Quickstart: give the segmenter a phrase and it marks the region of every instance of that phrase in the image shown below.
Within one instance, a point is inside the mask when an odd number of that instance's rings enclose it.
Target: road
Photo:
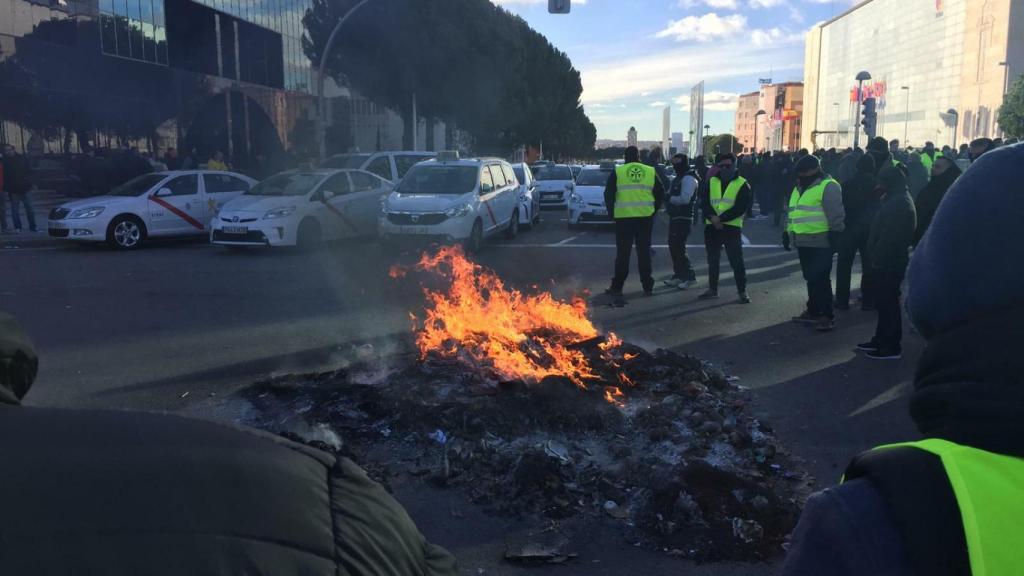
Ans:
[[[193,241],[169,242],[131,253],[62,244],[48,239],[14,240],[0,241],[0,307],[21,320],[40,350],[42,371],[26,402],[38,406],[123,408],[198,413],[238,388],[266,375],[331,368],[352,345],[368,341],[380,343],[409,331],[407,314],[422,306],[417,289],[397,284],[386,275],[391,261],[372,242],[339,244],[309,255],[286,250],[233,252]],[[850,456],[874,445],[915,436],[905,410],[915,362],[923,345],[917,336],[908,333],[902,362],[873,362],[858,355],[852,347],[872,335],[875,315],[857,310],[838,313],[838,330],[823,335],[789,320],[803,309],[806,293],[795,254],[776,248],[779,232],[766,221],[746,223],[750,305],[738,304],[725,256],[720,300],[700,303],[695,296],[707,287],[704,248],[690,249],[701,283],[689,291],[662,288],[652,297],[643,297],[635,273],[626,284],[630,305],[621,309],[594,307],[595,322],[631,341],[690,353],[717,363],[756,393],[756,410],[823,487],[837,480]],[[562,295],[585,290],[598,294],[608,285],[613,254],[611,229],[569,230],[558,212],[547,212],[539,226],[513,240],[492,240],[477,259],[523,290],[536,285]],[[396,492],[429,537],[455,551],[468,573],[517,574],[521,571],[500,561],[504,535],[529,530],[529,525],[487,517],[472,509],[460,520],[447,514],[461,496],[397,483]],[[556,569],[561,574],[615,574],[642,564],[648,574],[679,573],[680,561],[635,549],[602,532],[600,537],[579,543],[580,561]],[[764,574],[766,565],[687,566],[693,574]],[[655,257],[656,278],[670,275],[668,251],[660,244]],[[666,225],[658,222],[655,243],[665,242]],[[691,246],[702,243],[699,229],[688,239]]]

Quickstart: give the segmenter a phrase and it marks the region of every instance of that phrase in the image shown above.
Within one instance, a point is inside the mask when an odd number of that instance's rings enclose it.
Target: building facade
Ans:
[[[752,152],[754,145],[755,132],[754,128],[756,119],[755,118],[759,103],[759,92],[755,91],[750,93],[739,95],[735,116],[733,133],[736,137],[737,141],[742,147],[742,153]]]
[[[627,133],[627,137],[626,141],[628,146],[637,146],[637,132],[635,127],[631,127]]]
[[[805,58],[806,119],[800,136],[803,147],[852,147],[858,123],[857,102],[873,96],[877,104],[877,135],[921,148],[927,140],[939,145],[959,145],[975,138],[1001,136],[995,115],[1010,84],[1024,72],[1024,3],[1017,0],[867,0],[832,20],[813,28],[807,35]],[[872,76],[859,91],[855,78],[863,70]],[[861,147],[865,142],[863,131],[860,136]]]
[[[758,91],[740,95],[735,116],[734,129],[737,140],[743,147],[743,152],[769,151],[794,151],[799,149],[803,108],[803,84],[798,81],[772,84],[764,83]],[[765,111],[763,115],[757,115],[758,111]]]

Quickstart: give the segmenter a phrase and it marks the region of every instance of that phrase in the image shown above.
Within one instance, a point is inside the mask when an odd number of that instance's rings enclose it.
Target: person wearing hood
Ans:
[[[720,156],[717,165],[718,169],[702,188],[700,201],[705,219],[705,242],[709,274],[709,289],[698,297],[703,300],[717,299],[721,251],[724,245],[728,259],[733,270],[740,303],[747,304],[751,302],[746,292],[746,276],[742,248],[742,229],[745,215],[753,202],[752,190],[748,182],[736,173],[736,159],[733,154],[727,153]]]
[[[908,186],[911,196],[915,199],[928,182],[929,178],[929,171],[925,169],[921,154],[915,152],[910,154],[906,164],[907,168],[907,176]]]
[[[878,311],[878,320],[875,334],[871,341],[857,345],[858,349],[865,352],[868,358],[883,360],[899,359],[902,354],[901,346],[902,332],[902,314],[899,303],[901,286],[909,258],[908,253],[913,240],[916,227],[916,212],[907,187],[907,179],[900,169],[889,166],[881,171],[876,180],[876,193],[882,196],[882,204],[872,223],[869,235],[867,249],[869,255],[871,291]]]
[[[1014,344],[1024,318],[1024,273],[1016,264],[1024,260],[1024,245],[1013,238],[1024,209],[1024,197],[1017,195],[1019,166],[1024,165],[1024,146],[1015,146],[988,153],[952,185],[912,260],[908,272],[908,313],[927,344],[915,374],[908,412],[925,440],[878,447],[853,458],[840,484],[810,496],[794,533],[782,574],[786,576],[883,574],[887,576],[1020,574],[1024,539],[1019,523],[1024,513],[1024,395],[1021,384],[1024,358]],[[960,281],[965,268],[978,275],[970,282]],[[992,260],[979,267],[978,257]],[[993,225],[977,226],[981,219]],[[1003,247],[997,254],[991,246]]]
[[[857,163],[857,171],[852,177],[841,182],[843,205],[845,214],[844,229],[840,239],[837,260],[836,287],[834,308],[847,311],[850,307],[850,296],[853,263],[858,252],[860,253],[862,274],[860,286],[861,299],[868,307],[872,307],[867,271],[870,267],[867,252],[867,242],[872,221],[879,207],[879,199],[875,192],[875,169],[874,158],[870,155],[861,155]]]
[[[881,137],[875,137],[867,144],[866,153],[872,156],[875,162],[875,173],[876,175],[884,168],[888,166],[899,167],[906,173],[906,166],[892,155],[889,151],[887,141]]]
[[[994,149],[995,148],[994,141],[988,138],[979,138],[971,141],[968,153],[968,158],[972,163],[982,156],[984,154]]]
[[[915,199],[915,204],[917,215],[917,226],[915,235],[914,246],[918,245],[926,232],[944,196],[952,185],[962,173],[956,163],[947,157],[941,157],[933,163],[931,179],[921,192]]]
[[[454,576],[459,573],[454,556],[427,541],[399,503],[349,459],[260,431],[165,413],[33,407],[20,405],[37,375],[39,360],[27,335],[10,315],[0,312],[0,453],[3,459],[0,492],[5,495],[0,521],[0,557],[4,574],[103,574],[107,576],[207,574],[363,574],[421,576]]]
[[[697,191],[700,181],[695,171],[690,168],[687,156],[683,154],[675,154],[672,159],[672,165],[676,175],[669,187],[666,205],[669,221],[668,245],[673,265],[673,276],[663,282],[667,285],[684,290],[689,288],[698,279],[687,254],[686,241],[691,231],[697,203]]]
[[[841,185],[825,173],[817,157],[807,156],[799,161],[795,168],[797,175],[797,185],[791,192],[786,228],[781,242],[787,251],[796,246],[803,275],[806,282],[808,298],[805,311],[793,318],[793,322],[815,324],[818,331],[829,331],[835,328],[831,276],[833,256],[839,242],[839,236],[845,229],[845,214]]]

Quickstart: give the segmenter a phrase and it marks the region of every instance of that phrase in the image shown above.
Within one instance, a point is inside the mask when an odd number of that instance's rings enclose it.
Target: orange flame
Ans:
[[[403,267],[399,265],[393,265],[389,267],[388,274],[392,279],[400,279],[405,277],[408,271]]]
[[[578,297],[567,303],[555,299],[548,293],[528,295],[507,287],[496,274],[468,260],[459,246],[441,248],[435,255],[423,254],[416,269],[440,274],[451,283],[446,291],[423,290],[427,301],[424,318],[418,325],[416,341],[422,359],[432,352],[448,358],[458,357],[490,369],[500,377],[534,383],[547,376],[558,375],[568,377],[579,387],[586,388],[585,380],[598,377],[585,355],[571,344],[598,336],[598,331],[587,317],[587,304]],[[619,339],[610,334],[606,345]]]
[[[615,386],[606,386],[604,394],[605,400],[610,403],[619,406],[624,406],[624,401],[620,399],[624,396],[621,389]]]

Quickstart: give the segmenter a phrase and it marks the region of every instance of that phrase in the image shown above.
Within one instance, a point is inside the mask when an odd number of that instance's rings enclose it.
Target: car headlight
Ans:
[[[569,197],[571,202],[582,205],[584,202],[583,197],[576,193],[577,192],[572,192]]]
[[[468,214],[472,210],[472,206],[468,204],[457,206],[447,209],[444,213],[446,217],[453,218],[457,218],[462,217]]]
[[[274,219],[286,217],[292,215],[296,209],[296,206],[290,206],[286,207],[278,208],[270,210],[264,215],[263,219]]]
[[[70,219],[77,219],[92,218],[97,216],[105,210],[105,207],[99,206],[95,206],[78,209],[73,211],[66,217]]]

